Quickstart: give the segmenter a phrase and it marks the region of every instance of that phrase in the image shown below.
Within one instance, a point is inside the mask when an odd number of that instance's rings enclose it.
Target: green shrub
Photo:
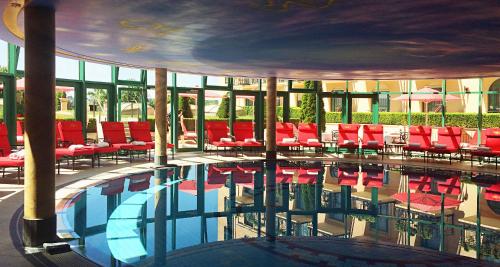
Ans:
[[[217,117],[222,118],[229,118],[230,113],[229,106],[229,96],[228,98],[227,95],[223,97],[221,102],[216,113]]]
[[[193,118],[193,113],[191,109],[190,102],[190,98],[188,97],[180,97],[179,104],[179,110],[181,110],[184,118]]]
[[[94,118],[90,118],[88,121],[87,126],[87,132],[96,132],[97,130],[96,120]]]

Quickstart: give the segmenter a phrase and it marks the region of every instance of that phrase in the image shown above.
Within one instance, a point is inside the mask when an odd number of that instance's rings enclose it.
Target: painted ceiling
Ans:
[[[415,0],[244,0],[235,1],[211,0],[176,1],[172,0],[44,0],[37,0],[38,4],[55,5],[56,11],[57,47],[62,51],[92,59],[147,68],[164,67],[174,71],[205,74],[256,77],[274,76],[293,79],[365,79],[446,78],[500,76],[500,0]],[[22,45],[22,41],[11,34],[1,22],[0,38]],[[4,9],[10,0],[0,0],[0,8]],[[18,24],[21,29],[24,21],[21,12]]]

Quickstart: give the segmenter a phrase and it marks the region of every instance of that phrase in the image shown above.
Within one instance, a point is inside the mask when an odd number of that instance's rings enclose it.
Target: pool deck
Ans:
[[[27,253],[21,243],[20,226],[20,219],[22,218],[23,186],[18,184],[14,173],[7,172],[6,178],[1,179],[0,188],[0,231],[10,237],[4,236],[0,241],[0,257],[2,266],[83,266],[95,266],[93,263],[72,252],[56,255],[50,255],[43,253]],[[189,266],[206,265],[206,257],[216,259],[224,255],[234,255],[239,252],[240,257],[225,257],[229,261],[222,261],[220,266],[237,265],[245,266],[245,257],[249,257],[247,261],[255,266],[258,261],[256,257],[263,257],[259,260],[268,266],[271,261],[277,266],[281,266],[284,262],[289,262],[288,266],[296,266],[301,265],[300,250],[312,250],[292,245],[293,241],[280,239],[275,243],[271,243],[260,240],[249,241],[245,240],[209,244],[205,246],[214,246],[208,256],[202,253],[209,252],[205,249],[195,252],[200,247],[195,247],[174,252],[167,259],[168,263],[175,262],[180,266]],[[65,202],[75,194],[89,186],[122,176],[127,173],[143,172],[152,170],[153,164],[143,160],[132,163],[123,160],[116,166],[113,161],[104,162],[101,168],[92,168],[86,163],[77,166],[76,170],[67,169],[63,165],[60,175],[56,175],[56,184],[58,188],[56,195],[56,205],[59,210]],[[169,163],[181,166],[205,163],[213,163],[255,160],[262,160],[262,157],[228,157],[195,153],[178,153],[175,160],[169,160]],[[307,155],[280,156],[279,159],[288,160],[336,160],[340,162],[361,163],[381,163],[397,165],[403,163],[400,156],[386,158],[383,162],[380,158],[370,157],[366,159],[349,156],[340,159],[335,155],[326,154],[320,157]],[[405,160],[404,164],[408,166],[414,166],[437,167],[443,169],[500,173],[500,169],[495,169],[494,165],[480,166],[476,164],[472,169],[469,162],[455,162],[449,166],[447,160],[424,163],[422,159]],[[335,247],[334,241],[316,237],[308,241],[300,240],[300,245],[313,244],[325,252],[332,251],[329,247]],[[263,251],[284,249],[290,253],[290,246],[294,247],[295,254],[290,258],[284,258],[278,254],[262,253]],[[472,259],[452,255],[442,256],[448,259],[456,258],[450,265],[460,266],[460,262],[464,261],[468,264],[478,264]],[[429,255],[425,253],[435,253],[431,251],[423,252],[418,248],[413,248],[402,254],[407,256],[408,251],[415,251],[419,255]],[[366,247],[367,243],[357,244],[354,240],[352,244],[342,243],[344,245]],[[233,247],[245,252],[229,250],[233,242],[241,245]],[[188,261],[180,255],[188,255],[182,253],[192,253]],[[225,248],[222,255],[218,254],[218,248]],[[335,259],[331,255],[324,259]],[[195,261],[198,256],[199,262]],[[438,264],[444,266],[448,264]]]

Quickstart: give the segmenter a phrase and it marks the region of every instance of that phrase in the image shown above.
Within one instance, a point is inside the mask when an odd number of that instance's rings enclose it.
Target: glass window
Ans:
[[[25,67],[24,69],[25,61],[25,51],[23,47],[20,48],[20,49],[18,61],[17,70],[19,70],[24,71]]]
[[[72,79],[76,80],[79,79],[79,64],[78,60],[77,60],[61,57],[56,56],[56,77],[59,78],[68,79]]]
[[[381,92],[379,95],[379,112],[390,112],[390,96],[387,91],[385,92]]]
[[[200,88],[201,88],[201,76],[199,75],[189,74],[181,73],[177,73],[177,86],[180,87]]]
[[[228,84],[228,80],[226,77],[220,76],[207,76],[207,85],[216,86],[227,86]]]
[[[56,120],[62,120],[75,119],[74,100],[74,88],[72,87],[60,86],[56,86]]]
[[[490,87],[488,93],[488,112],[493,113],[500,113],[500,79],[497,79]]]
[[[85,75],[86,80],[91,81],[107,82],[111,82],[111,66],[107,65],[88,62],[85,63],[85,67],[86,77]]]
[[[8,45],[6,41],[0,40],[0,72],[7,72],[8,60]]]
[[[233,89],[236,90],[259,90],[259,79],[243,78],[234,78],[233,81]],[[265,79],[263,79],[263,84],[262,89],[265,90]]]
[[[140,81],[141,70],[132,68],[121,67],[119,68],[118,77],[119,75],[118,79],[128,81],[126,80],[136,81]]]

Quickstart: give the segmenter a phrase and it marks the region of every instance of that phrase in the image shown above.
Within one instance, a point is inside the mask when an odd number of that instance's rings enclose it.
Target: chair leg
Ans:
[[[118,152],[119,151],[115,152],[115,163],[118,164]]]
[[[18,184],[20,184],[20,177],[21,167],[17,167],[17,174]]]
[[[75,170],[75,159],[73,156],[72,161],[72,170]]]
[[[94,167],[95,163],[94,165],[95,156],[93,154],[91,157],[91,165],[93,169]]]
[[[5,176],[5,168],[2,168],[2,178],[6,177]]]

